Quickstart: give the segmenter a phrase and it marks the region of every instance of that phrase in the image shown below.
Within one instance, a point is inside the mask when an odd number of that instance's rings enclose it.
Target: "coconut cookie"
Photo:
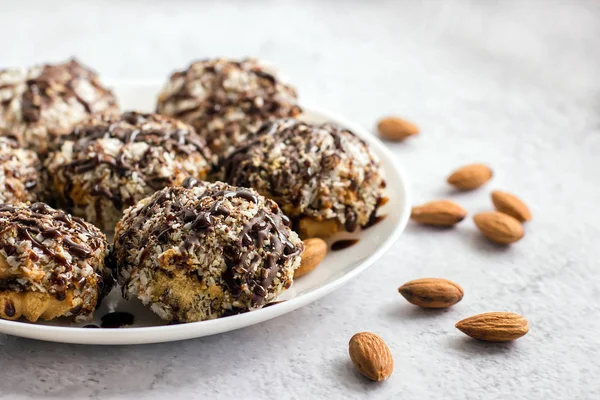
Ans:
[[[60,137],[71,132],[73,125],[93,113],[109,111],[116,112],[117,108],[116,100],[112,92],[102,85],[95,73],[75,61],[75,59],[61,64],[49,64],[25,68],[0,70],[0,132],[15,136],[22,146],[34,150],[43,157],[50,150],[55,148]]]
[[[113,283],[111,272],[105,265],[105,258],[108,254],[106,238],[96,227],[78,218],[54,209],[43,203],[0,205],[0,318],[15,320],[23,316],[31,322],[66,317],[82,320],[89,319],[104,295],[110,291]]]
[[[246,59],[238,62],[224,59],[215,59],[194,62],[185,70],[174,73],[158,97],[157,112],[180,119],[194,126],[200,136],[204,137],[213,152],[219,156],[227,154],[234,149],[242,142],[253,135],[263,122],[279,118],[299,116],[301,110],[297,103],[296,90],[283,82],[277,74],[259,61],[254,59]]]
[[[138,297],[163,319],[174,322],[189,322],[211,319],[259,308],[275,299],[292,284],[293,272],[299,265],[303,246],[297,235],[289,227],[289,222],[273,201],[266,199],[251,189],[233,187],[221,182],[213,183],[199,183],[193,178],[185,181],[182,187],[167,187],[126,210],[115,232],[113,261],[116,266],[124,297]]]
[[[315,125],[291,119],[284,119],[265,124],[254,139],[221,161],[216,177],[233,185],[253,188],[261,194],[276,201],[285,213],[296,222],[303,237],[329,236],[340,230],[355,231],[357,227],[366,225],[375,214],[380,203],[385,185],[379,160],[365,142],[346,129],[331,124]]]
[[[39,175],[41,164],[36,154],[32,151],[20,148],[16,139],[8,137],[0,137],[0,204],[9,203],[34,202],[38,200],[38,195],[40,183],[40,177]]]
[[[54,189],[58,205],[109,232],[113,230],[124,209],[133,205],[143,198],[167,186],[180,184],[188,175],[201,180],[205,178],[209,170],[212,156],[203,139],[196,135],[192,127],[180,121],[160,115],[128,112],[119,115],[110,114],[91,117],[77,126],[71,135],[66,137],[59,151],[51,153],[45,163],[49,179],[49,186]]]

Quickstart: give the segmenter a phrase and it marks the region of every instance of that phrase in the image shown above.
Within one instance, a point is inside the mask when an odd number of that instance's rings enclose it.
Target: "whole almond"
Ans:
[[[490,180],[493,175],[492,171],[488,166],[481,164],[471,164],[462,167],[453,172],[447,179],[447,182],[460,190],[472,190],[478,188]]]
[[[401,286],[398,291],[406,300],[415,305],[426,308],[447,308],[457,303],[463,298],[464,292],[462,288],[457,284],[449,280],[438,278],[424,278],[410,281]]]
[[[418,127],[412,123],[403,119],[396,117],[387,117],[379,120],[378,126],[379,136],[385,140],[396,141],[400,141],[419,133]]]
[[[483,234],[485,236],[492,241],[501,244],[508,244],[513,243],[521,239],[524,235],[524,231],[520,222],[516,219],[504,213],[493,211],[480,213],[473,217],[475,224]]]
[[[294,278],[298,278],[307,274],[316,268],[326,256],[327,252],[327,245],[325,241],[319,238],[311,238],[303,241],[304,246],[304,250],[302,254],[300,267],[294,271]]]
[[[377,381],[382,381],[388,378],[392,373],[394,368],[394,364],[391,352],[381,337],[373,333],[367,332],[361,332],[356,334],[350,339],[349,346],[349,354],[352,361],[357,370],[363,375],[372,380]]]
[[[514,313],[506,312],[491,312],[473,316],[460,321],[454,326],[467,335],[476,339],[494,342],[501,342],[510,341],[521,337],[528,333],[529,327],[528,321],[522,316]]]
[[[492,201],[496,209],[501,212],[511,216],[522,222],[531,220],[532,216],[530,211],[526,204],[522,202],[519,198],[509,193],[500,191],[493,191],[491,195]]]
[[[416,206],[412,208],[411,217],[414,221],[424,224],[445,227],[450,227],[463,220],[467,216],[467,212],[459,205],[449,200],[441,200],[439,201],[433,201],[420,206]]]

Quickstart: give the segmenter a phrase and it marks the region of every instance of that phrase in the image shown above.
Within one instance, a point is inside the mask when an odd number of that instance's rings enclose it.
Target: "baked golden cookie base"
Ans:
[[[336,219],[332,219],[321,221],[319,221],[309,217],[304,217],[298,221],[298,232],[301,239],[306,239],[316,237],[325,239],[330,237],[343,230],[343,229]]]
[[[53,296],[47,293],[31,292],[18,292],[6,291],[0,292],[0,319],[16,320],[22,317],[26,318],[29,322],[35,322],[40,319],[45,320],[51,320],[66,315],[72,309],[78,306],[74,300],[73,291],[68,289],[64,300],[58,300]],[[77,299],[80,303],[82,299]]]

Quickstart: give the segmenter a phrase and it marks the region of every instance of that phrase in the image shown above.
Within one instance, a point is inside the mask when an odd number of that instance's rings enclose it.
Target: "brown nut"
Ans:
[[[408,301],[413,304],[425,308],[447,308],[461,301],[464,295],[463,289],[457,284],[449,280],[438,278],[424,278],[410,281],[401,286],[398,290],[401,295]]]
[[[354,335],[349,342],[349,355],[354,365],[359,372],[366,377],[374,381],[382,381],[388,378],[393,373],[394,363],[391,352],[381,337],[373,333],[367,332],[361,332]]]
[[[460,190],[466,191],[467,190],[472,190],[480,187],[492,178],[493,174],[492,170],[488,166],[481,164],[471,164],[462,167],[453,172],[447,179],[447,182]]]
[[[532,219],[531,212],[525,203],[515,196],[509,193],[500,191],[493,191],[491,195],[492,201],[495,207],[498,211],[509,215],[522,222],[528,221]]]
[[[379,120],[378,127],[379,135],[382,139],[392,141],[400,141],[419,133],[419,129],[417,126],[410,122],[401,118],[395,117],[387,117]]]
[[[442,227],[449,227],[453,226],[464,219],[467,215],[467,211],[457,204],[448,200],[442,200],[438,201],[433,201],[420,206],[416,206],[412,208],[411,217],[414,221],[424,224]]]
[[[480,231],[490,240],[499,244],[510,244],[519,241],[524,235],[524,231],[520,222],[516,219],[506,214],[495,211],[491,211],[489,212],[479,213],[472,218]]]
[[[304,250],[302,254],[300,267],[294,271],[294,279],[298,278],[307,274],[316,268],[326,256],[327,252],[327,243],[323,240],[319,238],[310,238],[303,241],[304,246]]]
[[[476,339],[494,342],[501,342],[510,341],[521,337],[528,333],[529,327],[528,321],[525,318],[518,314],[507,312],[491,312],[473,316],[460,321],[454,326],[467,335]]]

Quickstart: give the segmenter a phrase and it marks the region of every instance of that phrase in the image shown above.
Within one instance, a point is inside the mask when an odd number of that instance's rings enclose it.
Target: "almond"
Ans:
[[[382,381],[388,378],[392,374],[394,367],[393,359],[390,350],[381,337],[373,333],[367,332],[361,332],[354,335],[349,342],[349,354],[352,361],[357,370],[363,375],[372,380],[377,381]]]
[[[463,297],[464,293],[462,288],[457,284],[449,280],[438,278],[424,278],[410,281],[401,286],[398,291],[406,300],[415,305],[426,308],[447,308],[459,302]]]
[[[396,141],[400,141],[419,133],[418,127],[412,123],[403,119],[396,117],[387,117],[379,120],[378,126],[379,136],[385,140]]]
[[[524,235],[524,231],[520,222],[516,219],[506,214],[494,211],[493,211],[476,214],[473,219],[480,231],[491,241],[501,244],[508,244],[513,243],[521,239]]]
[[[492,171],[488,166],[481,164],[471,164],[460,168],[455,171],[447,178],[447,182],[460,190],[472,190],[478,188],[490,180],[493,175]]]
[[[449,200],[441,200],[439,201],[433,201],[420,206],[416,206],[412,208],[411,217],[414,221],[424,224],[445,227],[450,227],[463,220],[467,216],[467,212],[459,205]]]
[[[493,191],[491,195],[492,201],[497,210],[503,213],[511,216],[522,222],[531,220],[532,216],[530,211],[526,204],[522,202],[519,198],[509,193],[500,191]]]
[[[294,271],[294,278],[298,278],[307,274],[316,268],[326,256],[327,252],[327,245],[325,241],[319,238],[311,238],[303,241],[304,246],[304,250],[302,254],[300,267]]]
[[[501,342],[510,341],[521,337],[528,333],[529,327],[528,321],[522,316],[514,313],[506,312],[491,312],[473,316],[460,321],[454,326],[458,329],[470,337],[481,340],[495,342]]]

